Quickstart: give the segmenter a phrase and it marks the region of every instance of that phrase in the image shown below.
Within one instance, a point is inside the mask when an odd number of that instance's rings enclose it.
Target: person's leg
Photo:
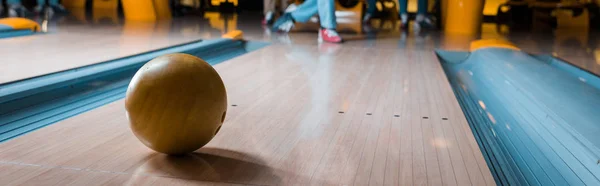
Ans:
[[[263,0],[263,12],[265,15],[270,12],[274,12],[275,8],[275,5],[276,1],[274,0]]]
[[[376,4],[377,0],[366,0],[367,6],[366,13],[371,14],[375,13],[376,9]]]
[[[37,4],[34,8],[34,11],[38,13],[42,12],[42,11],[46,4],[46,0],[37,0]]]
[[[422,14],[424,15],[428,13],[428,0],[418,0],[418,7],[417,14]]]
[[[271,24],[273,20],[275,8],[276,0],[265,0],[263,1],[264,3],[263,9],[264,15],[263,24]]]
[[[376,10],[376,4],[377,0],[366,0],[367,6],[367,8],[365,14],[363,18],[363,22],[367,22],[366,23],[371,19],[374,14]]]
[[[67,13],[67,12],[66,8],[59,3],[59,0],[48,0],[49,4],[52,9],[58,13]]]
[[[272,29],[274,30],[287,32],[291,30],[294,26],[294,22],[298,21],[299,22],[307,22],[312,16],[318,12],[317,0],[306,0],[292,12],[284,13],[281,17],[277,19],[273,25]]]
[[[288,0],[281,0],[280,2],[278,11],[281,13],[281,12],[285,12],[284,11],[288,6]]]
[[[433,22],[427,17],[428,11],[428,0],[418,0],[418,6],[417,15],[415,19],[415,25],[417,29],[422,28],[420,27],[429,28],[433,28]]]
[[[320,20],[321,27],[323,28],[335,30],[337,25],[336,21],[335,10],[335,0],[318,0],[318,6],[317,4],[318,9],[318,13]]]
[[[401,22],[401,27],[406,27],[408,23],[408,13],[407,8],[408,4],[408,0],[398,0],[399,7],[399,11]]]
[[[37,6],[44,6],[46,4],[46,0],[37,0]]]
[[[50,6],[56,6],[60,5],[59,2],[59,0],[48,0]]]
[[[428,11],[428,0],[418,0],[417,13],[416,21],[419,22],[423,21]]]
[[[283,12],[284,13],[290,13],[294,11],[298,8],[298,5],[295,3],[288,4],[286,1],[285,5],[286,4],[285,8]],[[285,1],[287,0],[283,0],[281,1]]]
[[[8,16],[11,17],[15,17],[22,16],[26,14],[28,14],[28,12],[25,8],[21,3],[21,0],[7,0],[6,2],[8,9]]]
[[[7,7],[8,5],[9,7],[13,5],[21,5],[21,0],[6,0]]]
[[[291,17],[292,17],[294,21],[303,23],[308,21],[314,14],[318,13],[320,19],[321,27],[329,29],[336,29],[335,4],[335,0],[307,0],[302,4],[294,11],[291,13]]]
[[[342,38],[338,34],[336,30],[335,30],[337,26],[335,14],[335,0],[318,0],[318,13],[320,18],[320,22],[321,28],[319,31],[319,41],[324,41],[334,43],[338,43],[342,42]]]
[[[405,14],[409,13],[408,12],[407,10],[408,0],[398,0],[399,10],[400,15]]]
[[[275,30],[288,31],[293,27],[294,21],[301,22],[307,22],[315,13],[319,13],[321,29],[319,29],[319,41],[324,41],[336,43],[342,42],[342,40],[335,30],[336,26],[337,28],[335,13],[335,0],[307,0],[302,4],[293,12],[284,14],[282,17],[277,20],[273,27]]]
[[[319,8],[317,3],[322,0],[307,0],[299,6],[298,5],[297,9],[292,12],[291,13],[291,17],[297,22],[301,22],[303,23],[309,21],[312,16],[318,13]]]

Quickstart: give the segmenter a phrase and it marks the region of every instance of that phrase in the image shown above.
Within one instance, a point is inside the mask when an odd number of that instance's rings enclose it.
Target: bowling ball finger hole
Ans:
[[[215,135],[219,132],[222,126],[222,125],[218,127],[214,134]]]
[[[221,123],[223,123],[226,115],[226,111],[224,112],[223,112],[221,120]]]

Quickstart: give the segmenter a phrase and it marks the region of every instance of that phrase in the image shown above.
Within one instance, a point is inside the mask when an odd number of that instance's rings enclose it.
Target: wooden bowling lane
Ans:
[[[493,178],[433,51],[364,48],[330,44],[290,46],[275,44],[215,66],[225,82],[230,106],[222,130],[208,145],[189,155],[172,157],[153,152],[138,141],[129,130],[123,100],[118,101],[0,144],[0,185],[114,185],[118,184],[149,185],[179,184],[184,185],[442,185],[495,185]]]
[[[159,49],[203,39],[221,38],[222,33],[217,30],[188,30],[197,27],[205,27],[208,23],[200,21],[192,22],[188,19],[179,19],[174,21],[144,22],[134,22],[128,21],[121,25],[92,25],[62,24],[55,26],[47,33],[21,37],[7,38],[0,40],[0,53],[1,57],[0,64],[4,67],[0,69],[0,84],[79,67]]]

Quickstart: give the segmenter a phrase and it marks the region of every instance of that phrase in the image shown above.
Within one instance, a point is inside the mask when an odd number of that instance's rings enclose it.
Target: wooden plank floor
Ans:
[[[0,84],[19,80],[88,65],[158,49],[201,39],[210,39],[204,32],[187,34],[176,32],[185,28],[171,29],[170,24],[156,23],[141,23],[133,22],[118,27],[110,25],[97,25],[93,27],[73,25],[61,25],[59,31],[22,37],[6,38],[0,40],[0,59]],[[213,35],[219,37],[221,35]]]
[[[192,154],[180,157],[171,157],[156,153],[143,146],[130,132],[122,100],[110,104],[17,138],[0,145],[0,185],[111,185],[118,184],[151,185],[179,184],[184,185],[430,185],[496,185],[434,53],[430,50],[379,49],[338,45],[301,45],[289,46],[276,44],[215,66],[226,84],[230,106],[224,126],[219,133],[208,145]]]

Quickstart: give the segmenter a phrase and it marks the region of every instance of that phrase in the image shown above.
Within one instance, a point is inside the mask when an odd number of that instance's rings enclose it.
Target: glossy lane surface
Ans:
[[[494,181],[433,52],[390,49],[369,49],[339,45],[304,45],[288,46],[276,44],[215,66],[226,84],[230,105],[225,123],[217,136],[203,148],[188,156],[170,157],[155,153],[138,142],[129,130],[122,101],[116,102],[4,143],[0,145],[0,164],[6,171],[1,174],[10,174],[3,183],[17,184],[56,183],[62,184],[79,183],[93,184],[158,183],[171,179],[190,184],[200,181],[257,185],[331,185],[335,184],[374,185],[495,185]]]
[[[163,21],[155,23],[143,23],[120,20],[116,14],[100,14],[90,17],[73,9],[71,16],[58,17],[48,20],[42,20],[35,18],[49,34],[5,39],[0,39],[0,52],[2,56],[0,72],[0,83],[4,83],[99,62],[200,39],[218,38],[226,32],[238,29],[244,31],[244,37],[249,40],[258,40],[286,44],[316,44],[318,24],[312,23],[297,26],[297,30],[289,34],[272,33],[259,24],[262,18],[259,14],[247,13],[227,15],[214,12],[207,12],[202,15],[175,18],[170,21]],[[416,32],[411,28],[406,32],[401,30],[397,20],[373,20],[370,26],[360,26],[360,20],[339,22],[339,26],[347,46],[374,48],[396,48],[414,50],[432,50],[438,48],[453,50],[468,50],[470,41],[479,39],[498,38],[508,40],[526,52],[537,54],[551,54],[564,59],[586,70],[600,75],[600,49],[597,45],[600,32],[589,28],[536,28],[521,30],[504,25],[483,23],[481,34],[466,36],[446,35],[437,31],[424,30]]]
[[[186,20],[153,23],[131,22],[115,25],[89,25],[69,24],[65,23],[52,26],[46,33],[22,37],[0,39],[0,53],[2,57],[0,61],[0,84],[83,66],[154,50],[202,39],[218,38],[222,34],[217,30],[208,30],[204,32],[195,32],[193,27],[201,23],[187,25],[190,27],[182,26],[177,24]]]

